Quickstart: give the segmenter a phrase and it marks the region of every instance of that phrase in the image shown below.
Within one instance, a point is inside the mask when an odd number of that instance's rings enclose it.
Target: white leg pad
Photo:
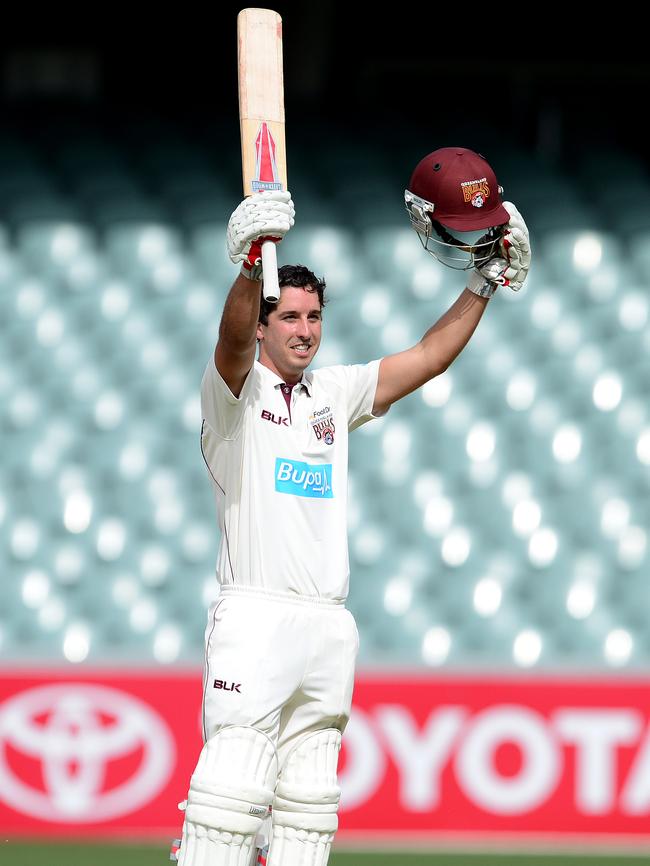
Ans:
[[[267,735],[253,728],[244,726],[229,726],[221,729],[205,743],[190,783],[180,853],[178,861],[181,866],[249,866],[254,855],[253,850],[256,835],[269,812],[278,773],[277,757],[275,747]]]
[[[326,729],[308,735],[298,742],[290,753],[280,772],[272,808],[272,835],[267,866],[326,866],[334,836],[338,826],[337,815],[341,789],[337,786],[337,768],[341,739],[340,730]]]

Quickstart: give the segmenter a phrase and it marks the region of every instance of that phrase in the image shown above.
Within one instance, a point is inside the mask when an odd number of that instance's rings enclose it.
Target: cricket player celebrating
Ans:
[[[405,197],[409,217],[426,250],[444,263],[467,271],[467,284],[457,300],[411,349],[369,363],[309,370],[320,345],[325,284],[304,266],[285,266],[279,269],[280,299],[274,306],[261,298],[260,246],[264,239],[281,240],[294,224],[294,209],[289,192],[260,192],[243,201],[233,213],[226,232],[230,259],[243,265],[225,303],[217,344],[202,380],[202,452],[216,499],[221,538],[217,568],[220,594],[210,610],[206,636],[203,708],[204,745],[190,782],[179,861],[186,866],[250,866],[256,858],[263,826],[270,837],[267,866],[326,866],[338,821],[337,759],[342,735],[350,714],[358,634],[353,617],[345,607],[349,573],[346,520],[348,433],[388,411],[392,404],[447,369],[470,339],[498,285],[519,290],[531,264],[527,227],[514,205],[504,201],[494,173],[484,157],[464,148],[444,148],[427,155],[414,170]]]

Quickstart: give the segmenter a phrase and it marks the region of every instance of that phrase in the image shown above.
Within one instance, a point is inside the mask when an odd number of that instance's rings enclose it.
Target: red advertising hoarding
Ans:
[[[477,841],[501,838],[565,842],[647,843],[650,839],[650,680],[402,675],[358,674],[352,718],[346,730],[338,773],[342,791],[339,842],[388,838],[398,841]],[[200,748],[201,673],[136,672],[124,671],[3,672],[0,678],[0,829],[5,836],[166,837],[177,835],[183,819],[176,806],[184,797]]]

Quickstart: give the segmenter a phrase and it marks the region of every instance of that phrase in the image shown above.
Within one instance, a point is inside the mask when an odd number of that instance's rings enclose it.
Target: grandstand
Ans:
[[[3,658],[71,662],[136,660],[161,665],[201,661],[206,606],[216,591],[214,564],[218,538],[210,489],[200,456],[198,385],[214,344],[222,302],[236,270],[226,256],[223,229],[238,194],[236,170],[226,169],[209,145],[154,123],[108,136],[81,124],[49,131],[46,144],[16,133],[0,135],[0,283],[3,337],[0,347],[3,451],[1,524],[7,580],[0,620]],[[643,219],[629,251],[601,214],[630,185],[650,191],[645,165],[626,153],[614,154],[620,180],[606,188],[579,183],[515,147],[505,150],[494,142],[497,170],[531,226],[535,258],[529,281],[519,295],[500,291],[467,351],[449,371],[351,437],[350,602],[362,632],[361,661],[366,665],[550,668],[555,666],[638,669],[650,659],[650,641],[645,626],[650,435],[644,373],[650,348]],[[292,170],[299,220],[280,251],[281,262],[305,262],[329,282],[320,363],[360,362],[405,348],[452,302],[463,278],[424,255],[401,207],[402,184],[384,151],[358,180],[363,149],[322,153],[320,185],[309,184],[298,146]],[[344,217],[361,184],[387,191],[349,225]],[[577,171],[586,179],[600,160],[592,151]]]

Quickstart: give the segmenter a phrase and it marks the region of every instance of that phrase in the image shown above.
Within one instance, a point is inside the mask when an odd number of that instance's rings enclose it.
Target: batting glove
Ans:
[[[504,202],[503,205],[510,215],[510,220],[500,242],[500,250],[508,265],[502,275],[503,280],[501,284],[509,287],[514,291],[520,290],[527,276],[531,262],[531,253],[528,229],[523,218],[512,202]]]
[[[507,286],[514,291],[520,290],[527,276],[531,262],[531,255],[529,233],[522,216],[514,205],[507,201],[502,204],[511,216],[499,244],[499,256],[490,259],[486,264],[471,273],[467,287],[476,294],[483,297],[491,297],[499,286]]]
[[[253,194],[242,201],[230,217],[227,229],[227,246],[229,257],[234,263],[242,262],[242,273],[253,279],[261,279],[261,247],[263,242],[269,240],[278,243],[294,224],[295,209],[289,191],[261,191]]]

